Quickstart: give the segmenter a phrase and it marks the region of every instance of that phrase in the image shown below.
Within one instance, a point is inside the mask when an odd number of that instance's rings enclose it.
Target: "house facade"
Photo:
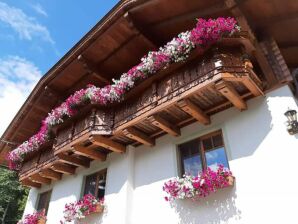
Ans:
[[[12,142],[23,142],[38,132],[42,120],[47,117],[42,124],[51,121],[50,137],[39,145],[39,141],[22,155],[18,172],[21,184],[31,187],[24,215],[44,210],[49,224],[65,222],[65,205],[79,200],[85,195],[90,194],[99,199],[104,197],[103,212],[92,212],[84,218],[72,220],[73,223],[133,224],[142,223],[179,223],[183,224],[208,223],[297,223],[296,204],[298,200],[298,182],[295,177],[295,164],[298,153],[297,129],[295,121],[287,122],[287,118],[298,109],[295,88],[296,77],[294,72],[297,66],[295,42],[298,32],[287,33],[283,30],[288,27],[295,30],[295,18],[288,15],[298,10],[295,0],[264,2],[254,0],[240,1],[196,1],[162,0],[140,1],[121,1],[76,45],[41,79],[2,137]],[[122,85],[126,85],[122,74],[140,74],[131,68],[136,65],[143,66],[149,60],[139,60],[150,51],[158,52],[153,56],[149,54],[146,58],[160,58],[160,46],[168,47],[167,43],[183,31],[192,30],[192,38],[200,32],[203,24],[211,29],[218,26],[224,31],[216,41],[192,47],[187,57],[164,64],[158,60],[148,74],[137,78],[127,91],[121,93],[121,99],[114,102],[110,92],[107,102],[92,100],[95,93],[120,86],[109,86],[115,78]],[[183,178],[183,173],[195,176],[208,169],[216,170],[219,164],[223,164],[225,170],[230,170],[234,179],[233,184],[223,187],[197,200],[188,199],[164,200],[169,195],[163,189],[166,183],[176,177]],[[241,29],[228,34],[220,25],[227,24],[217,20],[216,26],[203,21],[196,23],[195,18],[216,18],[221,16],[235,18]],[[64,102],[70,102],[75,112],[67,117],[60,111]],[[1,158],[16,148],[1,144]],[[29,148],[28,143],[19,146],[15,152]],[[189,49],[183,45],[185,53]],[[96,85],[86,87],[87,83]],[[57,120],[51,120],[51,114]]]

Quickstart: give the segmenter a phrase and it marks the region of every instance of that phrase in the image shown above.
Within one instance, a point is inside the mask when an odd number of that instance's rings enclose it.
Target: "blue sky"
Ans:
[[[76,43],[114,6],[119,1],[115,0],[90,0],[86,1],[80,0],[72,1],[74,0],[25,0],[0,0],[0,135],[2,134],[38,80]]]

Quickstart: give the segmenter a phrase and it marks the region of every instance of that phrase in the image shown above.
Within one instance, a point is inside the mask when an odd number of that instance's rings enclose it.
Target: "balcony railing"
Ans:
[[[90,162],[96,159],[105,160],[107,153],[112,152],[124,152],[127,145],[131,144],[135,146],[142,144],[151,146],[155,144],[155,139],[163,134],[180,135],[180,128],[196,121],[205,124],[210,124],[210,116],[233,105],[240,110],[247,109],[246,100],[252,97],[262,95],[262,82],[254,72],[250,61],[242,59],[243,51],[241,47],[228,47],[227,49],[215,52],[210,52],[203,57],[189,62],[174,72],[158,79],[153,82],[139,94],[131,97],[122,103],[111,107],[101,108],[94,105],[84,107],[79,114],[62,125],[55,128],[56,140],[52,147],[23,164],[20,178],[24,184],[37,187],[41,184],[47,184],[54,180],[61,178],[62,173],[67,174],[72,174],[78,166],[88,167]]]

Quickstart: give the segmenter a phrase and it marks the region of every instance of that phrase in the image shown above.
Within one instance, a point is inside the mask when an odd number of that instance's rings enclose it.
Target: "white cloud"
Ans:
[[[30,6],[37,12],[37,13],[42,15],[46,17],[48,17],[48,14],[47,13],[42,6],[38,3],[36,4]]]
[[[38,37],[44,40],[53,44],[55,43],[50,34],[50,33],[46,27],[38,23],[35,18],[29,16],[24,13],[21,9],[9,6],[6,3],[0,2],[0,19],[3,23],[7,24],[18,33],[21,39],[32,40],[33,37]]]
[[[37,82],[41,76],[41,71],[31,62],[23,58],[16,56],[11,56],[4,58],[0,59],[0,137],[16,114]]]

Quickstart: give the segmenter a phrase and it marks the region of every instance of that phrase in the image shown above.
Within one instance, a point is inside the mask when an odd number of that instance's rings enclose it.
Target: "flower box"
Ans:
[[[230,186],[234,186],[235,177],[231,175],[227,177],[226,178],[227,182],[228,180],[228,186],[229,184],[228,188]]]
[[[39,218],[37,224],[45,224],[46,223],[46,219],[44,218]]]
[[[71,203],[67,203],[63,212],[65,221],[64,223],[82,219],[91,214],[97,213],[101,214],[104,210],[104,198],[100,199],[101,200],[96,199],[93,195],[89,194],[88,194],[78,201],[73,202]]]
[[[209,167],[197,176],[185,175],[181,178],[177,177],[170,180],[164,183],[163,190],[169,195],[164,198],[168,201],[172,201],[178,199],[190,199],[197,200],[217,191],[220,189],[228,187],[233,186],[235,178],[230,171],[220,164],[217,168],[217,170],[213,170]]]
[[[104,209],[105,208],[101,205],[103,204],[97,203],[96,206],[95,211],[94,209],[93,213],[102,213]]]

